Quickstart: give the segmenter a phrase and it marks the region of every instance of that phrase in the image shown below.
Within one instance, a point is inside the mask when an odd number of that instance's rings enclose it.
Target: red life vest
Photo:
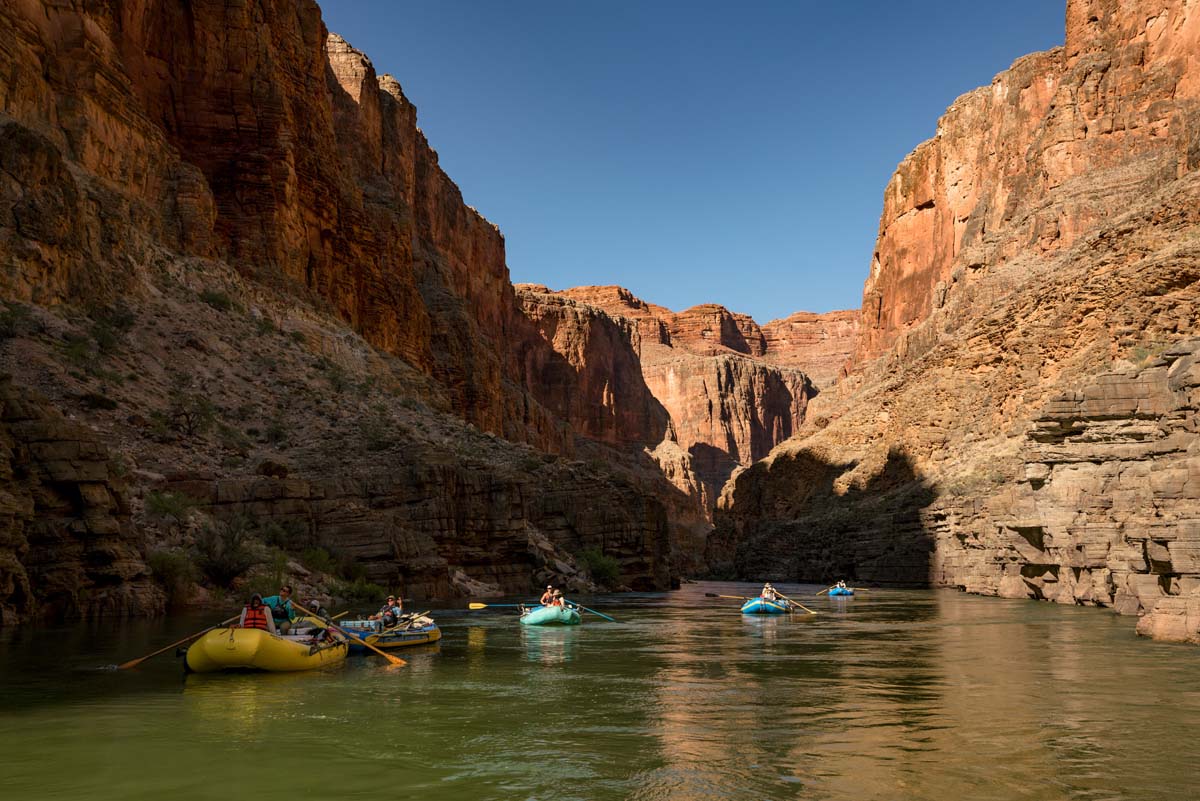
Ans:
[[[244,610],[242,625],[243,628],[254,628],[269,631],[270,629],[266,614],[266,607],[262,606],[255,608],[247,606]]]

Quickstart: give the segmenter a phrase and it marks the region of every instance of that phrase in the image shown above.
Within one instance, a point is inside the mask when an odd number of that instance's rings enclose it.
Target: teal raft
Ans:
[[[741,610],[742,614],[759,615],[768,615],[785,614],[792,611],[789,603],[782,600],[772,601],[759,597],[749,599],[742,605]]]
[[[848,587],[844,588],[835,587],[829,590],[829,596],[852,596],[855,594],[853,589]]]
[[[576,625],[581,623],[582,617],[576,609],[568,606],[533,606],[523,610],[520,620],[521,625]]]

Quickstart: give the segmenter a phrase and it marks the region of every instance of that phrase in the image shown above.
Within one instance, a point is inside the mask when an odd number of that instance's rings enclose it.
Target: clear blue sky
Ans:
[[[369,56],[379,74],[392,73],[418,108],[418,121],[468,203],[502,228],[513,282],[539,282],[557,289],[586,284],[621,284],[645,299],[677,310],[714,301],[764,322],[796,312],[859,307],[881,210],[882,192],[900,159],[935,132],[936,120],[957,96],[989,81],[1021,55],[1062,44],[1065,0],[855,2],[668,0],[321,0],[327,26]]]

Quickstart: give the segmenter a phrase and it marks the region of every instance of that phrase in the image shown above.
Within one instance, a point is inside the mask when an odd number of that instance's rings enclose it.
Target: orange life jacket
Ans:
[[[269,631],[270,629],[266,614],[266,607],[262,606],[255,608],[247,606],[244,610],[244,615],[242,627],[247,629],[254,628]]]

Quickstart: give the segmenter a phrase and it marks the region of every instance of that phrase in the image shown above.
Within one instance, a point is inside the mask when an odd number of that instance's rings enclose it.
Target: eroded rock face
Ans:
[[[579,432],[598,441],[652,447],[662,440],[671,423],[667,411],[648,389],[641,370],[641,337],[637,323],[627,318],[608,315],[596,307],[526,285],[518,287],[518,296],[527,319],[533,321],[543,341],[528,349],[523,358],[527,382],[540,385],[539,394],[547,406]]]
[[[523,477],[485,463],[439,465],[426,463],[404,468],[341,476],[279,479],[178,476],[164,483],[162,488],[195,498],[205,510],[220,518],[248,517],[285,523],[353,558],[373,581],[416,598],[454,598],[463,579],[496,595],[526,594],[547,583],[568,583],[581,571],[571,555],[595,548],[618,560],[623,580],[636,589],[651,590],[669,585],[670,522],[665,507],[650,494],[585,469],[547,467]]]
[[[1199,21],[1186,1],[1113,3],[1100,0],[1069,0],[1065,47],[1021,58],[991,84],[960,97],[940,120],[935,138],[919,145],[897,170],[886,189],[878,239],[863,296],[862,329],[854,360],[860,364],[878,357],[945,303],[949,285],[971,280],[972,274],[1029,254],[1049,255],[1068,247],[1109,216],[1196,167],[1200,160],[1196,139],[1200,67],[1195,55]]]
[[[571,451],[570,434],[518,379],[521,370],[507,343],[538,341],[516,306],[499,230],[466,205],[416,125],[416,111],[390,76],[377,77],[368,59],[324,28],[316,2],[275,0],[252,7],[226,3],[10,4],[0,11],[0,95],[7,121],[0,192],[20,200],[6,210],[0,259],[9,269],[0,280],[5,295],[41,303],[92,301],[130,289],[133,265],[154,261],[156,248],[228,261],[253,280],[319,297],[375,346],[405,359],[445,384],[463,418],[486,430],[563,453]]]
[[[9,375],[0,377],[0,625],[11,625],[28,616],[80,619],[162,612],[166,597],[152,580],[143,554],[145,542],[131,526],[126,483],[107,449],[93,431],[65,419],[34,394],[14,385]]]
[[[888,188],[875,265],[864,298],[862,338],[854,371],[814,400],[800,435],[736,477],[724,490],[708,558],[744,575],[824,579],[849,578],[955,587],[978,593],[1112,607],[1121,613],[1153,615],[1143,633],[1187,639],[1189,598],[1198,578],[1191,539],[1196,514],[1191,462],[1199,448],[1190,375],[1200,323],[1200,179],[1195,122],[1200,105],[1194,54],[1200,46],[1200,14],[1182,3],[1069,3],[1067,47],[1021,59],[991,85],[961,98],[941,121],[938,136],[904,161]]]
[[[641,382],[621,378],[622,373],[609,373],[618,386],[643,385],[669,415],[669,428],[656,430],[658,438],[645,440],[674,484],[699,499],[707,509],[732,471],[764,457],[773,446],[788,438],[798,425],[815,390],[804,371],[766,363],[767,340],[754,320],[712,303],[677,313],[643,301],[617,286],[579,287],[557,292],[539,285],[523,285],[519,291],[528,315],[545,321],[550,310],[571,309],[571,326],[559,327],[563,312],[554,313],[555,326],[542,325],[543,335],[572,363],[586,361],[577,342],[590,341],[587,332],[603,318],[607,325],[626,332],[623,338],[640,357],[630,365],[640,370]],[[601,365],[612,357],[597,355]],[[665,439],[669,446],[657,447]]]
[[[377,76],[369,60],[324,27],[315,1],[269,0],[261,3],[33,2],[0,5],[0,296],[38,307],[108,308],[121,301],[137,316],[183,286],[236,315],[259,314],[251,337],[275,332],[274,318],[294,321],[290,334],[327,358],[358,350],[357,334],[376,350],[375,363],[399,358],[431,383],[428,399],[462,419],[464,427],[566,456],[591,446],[580,434],[623,447],[661,441],[666,417],[639,381],[619,386],[599,371],[632,376],[627,352],[595,340],[582,346],[591,353],[607,349],[617,360],[591,365],[564,360],[518,306],[505,263],[503,236],[465,203],[416,125],[416,112],[393,78]],[[576,539],[611,548],[638,586],[666,587],[672,556],[691,544],[653,539],[671,528],[680,502],[668,484],[649,481],[602,498],[629,519],[572,498],[563,531],[583,532]],[[495,564],[508,564],[511,547],[545,553],[559,519],[546,510],[546,526],[531,535],[511,521],[539,519],[531,510],[513,516],[503,503],[474,505],[473,493],[510,493],[507,481],[487,479],[481,487],[429,466],[462,463],[430,448],[418,486],[443,500],[442,515],[490,532]],[[151,333],[119,358],[146,370],[233,379],[227,372],[271,372],[273,356],[245,365],[237,342],[198,330],[156,340]],[[61,590],[39,563],[45,551],[13,544],[6,569],[12,577],[9,619],[56,601]],[[149,409],[120,423],[101,420],[107,442],[144,444]],[[285,414],[308,380],[295,377],[253,397]],[[418,565],[450,546],[426,537],[392,555]],[[42,348],[47,363],[21,367],[60,388],[75,384]],[[125,588],[137,595],[143,576],[132,558],[114,556]],[[61,570],[93,582],[64,538]],[[162,607],[153,587],[143,602],[109,603],[110,610]],[[425,588],[446,587],[445,573],[414,568]],[[465,557],[452,562],[459,585],[481,566]],[[515,447],[483,473],[507,473],[500,463],[532,460]],[[160,384],[127,402],[163,403]],[[355,489],[338,496],[351,505],[373,492]],[[364,383],[388,376],[388,371],[364,369]],[[319,467],[296,478],[322,485]],[[22,450],[14,475],[35,465]],[[250,435],[229,424],[227,435],[240,441]],[[220,280],[212,286],[193,286],[200,276]],[[591,458],[620,461],[623,450]],[[343,392],[350,378],[342,371],[335,380]],[[471,538],[460,526],[446,536]],[[314,327],[330,335],[310,342]],[[549,510],[549,489],[537,501]],[[348,328],[328,326],[332,314]],[[440,494],[428,481],[447,481]]]
[[[761,329],[766,345],[766,360],[773,364],[801,369],[809,376],[818,388],[828,387],[840,378],[853,352],[857,340],[860,314],[859,310],[822,313],[798,312],[785,318],[768,322]]]

